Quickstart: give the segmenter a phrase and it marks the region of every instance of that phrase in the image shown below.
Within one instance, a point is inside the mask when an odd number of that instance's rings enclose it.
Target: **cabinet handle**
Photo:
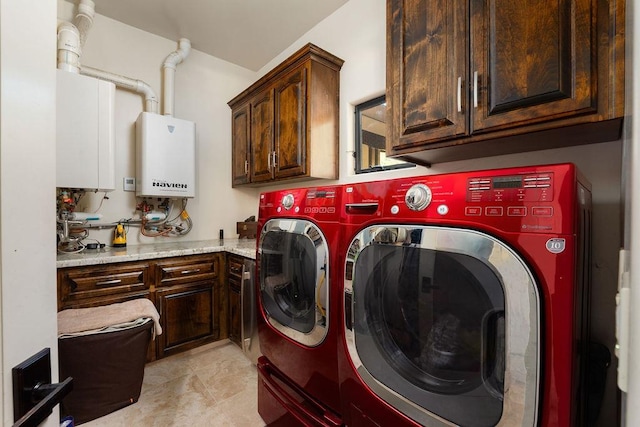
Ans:
[[[459,76],[457,80],[457,111],[460,113],[462,110],[462,104],[461,106],[462,98],[461,100],[462,94],[462,78]]]
[[[273,168],[275,169],[277,164],[276,159],[276,153],[274,150],[272,153],[273,159],[272,164],[273,162]]]
[[[199,268],[195,268],[197,269],[185,270],[181,271],[181,274],[185,275],[186,274],[191,274],[200,272],[200,270]]]
[[[96,282],[95,286],[104,286],[116,284],[120,283],[123,281],[120,279],[115,279],[111,280],[108,280],[104,281]]]
[[[478,72],[474,71],[473,77],[474,81],[473,88],[473,100],[474,108],[478,108]]]
[[[248,174],[249,169],[248,160],[245,160],[244,167],[245,171],[245,175]]]

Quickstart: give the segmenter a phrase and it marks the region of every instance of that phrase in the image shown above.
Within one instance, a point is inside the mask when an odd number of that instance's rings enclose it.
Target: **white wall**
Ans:
[[[196,122],[196,197],[189,200],[187,209],[194,222],[194,230],[180,239],[190,241],[218,238],[218,230],[223,229],[226,237],[236,237],[236,222],[257,214],[257,189],[231,189],[231,111],[226,103],[256,80],[255,72],[202,53],[195,44],[190,54],[177,68],[175,76],[175,117]],[[167,56],[177,48],[177,42],[156,36],[97,14],[94,24],[88,35],[81,61],[85,65],[144,81],[152,87],[158,96],[162,95],[162,64]],[[116,190],[107,194],[108,200],[104,200],[99,212],[103,214],[103,222],[111,222],[135,216],[136,199],[134,193],[122,191],[122,178],[135,176],[135,122],[143,107],[143,96],[118,89],[116,93]],[[141,243],[173,241],[177,238],[150,238],[139,235],[139,228],[131,227],[127,235],[127,243],[133,245]],[[58,0],[58,19],[71,21],[76,13],[75,5],[65,1]],[[90,213],[98,208],[104,193],[89,193],[83,201],[84,209]],[[113,230],[92,230],[89,237],[111,244]]]
[[[0,293],[1,297],[0,316],[0,355],[2,366],[2,402],[0,416],[3,425],[13,425],[12,376],[11,369],[45,347],[51,348],[53,381],[57,381],[57,350],[55,248],[55,219],[52,213],[55,209],[55,95],[55,3],[36,0],[0,0]],[[50,426],[59,425],[57,408],[46,424]]]

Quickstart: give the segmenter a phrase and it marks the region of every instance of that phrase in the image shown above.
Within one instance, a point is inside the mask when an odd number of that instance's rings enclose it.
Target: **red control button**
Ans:
[[[551,207],[532,207],[532,215],[535,216],[552,216],[553,214],[553,208]]]
[[[526,216],[527,212],[527,208],[525,207],[507,207],[507,215],[510,216]]]
[[[503,214],[503,207],[497,206],[499,207],[486,207],[485,210],[485,215],[490,216],[502,216]]]
[[[465,215],[468,216],[480,216],[482,213],[482,208],[480,207],[465,207]]]

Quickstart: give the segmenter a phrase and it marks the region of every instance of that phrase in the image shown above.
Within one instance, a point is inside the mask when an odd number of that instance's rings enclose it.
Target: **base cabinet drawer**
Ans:
[[[126,263],[121,265],[117,264],[111,264],[98,267],[70,268],[58,270],[58,309],[75,308],[80,308],[103,305],[119,302],[141,297],[148,297],[150,292],[149,265],[145,263]]]
[[[174,285],[184,283],[188,283],[206,279],[214,279],[218,278],[220,270],[220,263],[218,255],[201,256],[197,255],[187,257],[173,258],[157,262],[156,267],[156,286],[163,286]]]

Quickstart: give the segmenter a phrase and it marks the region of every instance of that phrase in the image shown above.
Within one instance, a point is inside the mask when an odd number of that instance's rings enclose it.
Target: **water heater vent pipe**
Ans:
[[[79,60],[81,52],[79,32],[77,28],[72,23],[63,22],[58,28],[57,50],[58,50],[57,60],[58,68],[70,72],[79,73],[80,69],[80,60]]]
[[[163,105],[164,115],[173,116],[174,110],[174,80],[176,67],[180,63],[187,57],[191,49],[191,45],[189,40],[185,38],[181,38],[179,41],[179,48],[167,56],[163,64],[164,86],[164,100]]]
[[[80,0],[78,7],[78,11],[75,17],[73,22],[74,26],[78,29],[79,34],[80,48],[83,48],[87,37],[87,35],[93,24],[93,19],[95,15],[95,3],[91,0]]]
[[[117,87],[142,94],[145,98],[145,112],[158,113],[158,100],[156,95],[151,86],[143,81],[90,67],[82,66],[80,72],[81,74],[107,81],[114,83]]]
[[[151,86],[143,81],[119,75],[114,73],[80,65],[80,58],[83,46],[93,22],[93,18],[95,14],[95,6],[93,0],[80,0],[77,13],[73,23],[63,22],[58,28],[58,68],[66,71],[73,72],[111,82],[120,88],[142,94],[145,98],[145,112],[158,113],[158,99]]]

